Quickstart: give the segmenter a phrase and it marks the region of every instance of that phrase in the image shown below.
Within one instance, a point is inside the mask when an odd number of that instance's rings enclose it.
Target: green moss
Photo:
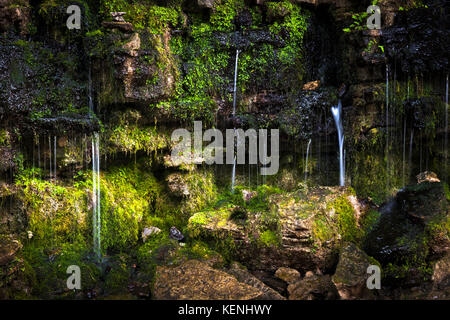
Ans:
[[[269,246],[276,246],[280,245],[281,241],[281,240],[278,234],[274,231],[270,230],[266,230],[260,234],[260,238],[259,239],[264,245]]]
[[[339,197],[332,203],[332,207],[333,207],[337,216],[337,220],[340,233],[344,241],[358,242],[362,236],[361,231],[358,227],[356,219],[353,208],[347,197]]]
[[[210,18],[210,22],[213,29],[219,31],[233,31],[234,27],[233,20],[238,12],[245,8],[245,4],[243,0],[222,0],[218,5],[214,6],[214,8]]]

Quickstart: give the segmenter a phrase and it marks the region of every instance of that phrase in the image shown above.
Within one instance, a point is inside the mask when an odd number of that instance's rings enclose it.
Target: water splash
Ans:
[[[331,109],[333,117],[335,121],[338,132],[339,148],[339,153],[340,175],[340,186],[344,186],[345,184],[345,177],[344,154],[344,146],[343,148],[344,142],[343,126],[342,121],[342,104],[340,99],[339,98],[338,106],[333,106]]]
[[[239,51],[237,48],[236,52],[235,67],[234,81],[233,96],[233,114],[232,112],[233,118],[233,122],[234,122],[236,110],[236,102],[237,82],[238,63],[239,55]],[[235,182],[236,162],[236,156],[235,154],[233,162],[232,177],[231,191],[233,192],[234,190]],[[236,135],[236,127],[234,127],[234,138]],[[234,143],[234,148],[233,152],[235,152],[236,146]]]

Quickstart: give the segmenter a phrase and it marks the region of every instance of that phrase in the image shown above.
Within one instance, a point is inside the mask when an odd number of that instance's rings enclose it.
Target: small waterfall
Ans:
[[[234,79],[233,100],[233,114],[232,112],[233,118],[233,122],[234,122],[236,110],[236,102],[237,82],[238,61],[239,55],[239,51],[237,48],[236,52],[235,69]],[[236,154],[235,154],[233,162],[232,177],[232,181],[231,190],[233,193],[234,189],[235,183],[236,161]],[[236,148],[236,144],[235,142],[233,152],[235,152]],[[236,127],[234,127],[234,133],[236,133]]]
[[[305,185],[307,181],[308,167],[308,163],[310,148],[311,143],[312,139],[309,139],[308,145],[307,146],[306,159],[304,172],[305,176]]]
[[[99,136],[98,132],[95,132],[92,138],[92,172],[93,188],[92,192],[93,206],[93,242],[94,252],[97,258],[101,259],[101,209],[100,186],[100,164],[99,141]],[[94,106],[92,96],[91,64],[89,62],[89,88],[88,93],[89,103],[89,107],[91,115],[91,118],[93,118],[94,112]]]
[[[93,170],[92,174],[93,180],[93,231],[94,247],[94,251],[97,257],[101,258],[101,218],[100,185],[100,180],[99,147],[99,134],[95,131],[92,141],[92,164]]]
[[[339,148],[339,152],[340,174],[340,186],[344,186],[345,184],[345,178],[344,155],[344,137],[342,119],[342,104],[340,99],[339,98],[338,106],[333,106],[331,109],[336,125],[338,132]]]

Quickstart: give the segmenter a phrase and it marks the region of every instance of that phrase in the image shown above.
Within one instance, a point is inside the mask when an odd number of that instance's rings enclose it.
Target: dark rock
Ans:
[[[169,233],[169,237],[175,240],[182,241],[180,240],[184,239],[184,235],[175,227],[171,227]]]
[[[371,275],[367,273],[368,266],[378,263],[369,257],[366,253],[361,250],[353,243],[349,243],[341,249],[339,260],[335,273],[332,277],[332,280],[338,291],[341,299],[372,299],[375,297],[372,291],[367,288],[367,279]]]

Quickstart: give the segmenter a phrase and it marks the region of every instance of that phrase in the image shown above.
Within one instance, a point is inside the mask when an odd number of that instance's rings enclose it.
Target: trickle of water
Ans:
[[[238,61],[239,55],[239,51],[237,48],[236,52],[235,69],[234,80],[233,101],[233,114],[232,112],[233,118],[233,123],[236,111],[236,102],[237,82]],[[233,193],[234,189],[235,183],[236,161],[236,153],[234,157],[233,163],[232,176],[231,192],[232,191]],[[233,152],[235,153],[236,151],[236,142],[233,147],[234,148]],[[234,126],[234,133],[236,133],[236,129]]]
[[[93,228],[94,250],[95,254],[99,259],[101,256],[101,217],[100,182],[100,176],[99,149],[99,135],[96,131],[93,136],[92,141],[92,163],[93,167],[92,171],[93,183]]]
[[[312,139],[311,140],[310,138],[307,146],[306,159],[304,172],[305,176],[305,184],[307,181],[308,167],[308,163],[310,148],[311,143]]]
[[[93,242],[94,252],[99,260],[101,257],[101,209],[100,186],[100,164],[99,141],[99,136],[98,132],[95,132],[92,137],[92,168],[93,190],[92,189],[93,197]],[[88,94],[90,113],[92,118],[94,114],[94,108],[92,96],[91,66],[89,62],[89,87]]]
[[[339,148],[339,152],[340,174],[340,186],[344,186],[345,184],[345,177],[344,154],[344,136],[343,132],[342,115],[342,104],[340,99],[339,98],[338,106],[333,106],[331,109],[333,117],[335,121],[338,132]]]

